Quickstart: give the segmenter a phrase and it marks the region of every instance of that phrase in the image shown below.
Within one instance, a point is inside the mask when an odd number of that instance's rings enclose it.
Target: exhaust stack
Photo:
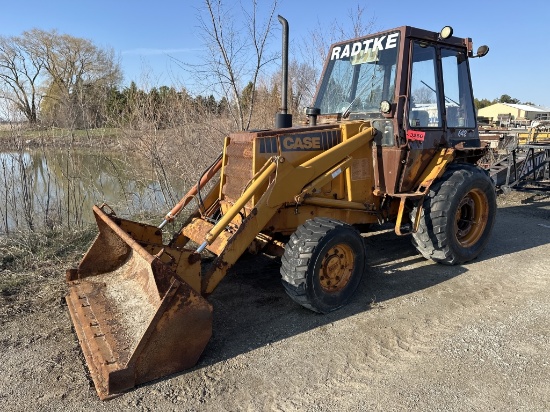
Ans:
[[[288,35],[289,29],[287,20],[278,14],[278,19],[282,26],[283,31],[282,38],[282,90],[281,92],[282,100],[280,112],[276,114],[275,121],[275,128],[285,128],[292,127],[292,115],[287,113],[287,100],[288,78]]]

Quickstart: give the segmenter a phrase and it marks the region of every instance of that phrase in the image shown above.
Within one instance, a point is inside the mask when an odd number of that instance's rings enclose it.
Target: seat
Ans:
[[[423,110],[412,110],[409,118],[409,122],[410,126],[415,127],[427,127],[429,123],[429,114],[427,111]]]

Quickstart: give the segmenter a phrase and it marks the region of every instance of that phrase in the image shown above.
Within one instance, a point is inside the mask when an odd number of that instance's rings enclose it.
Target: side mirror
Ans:
[[[487,45],[483,45],[479,47],[475,56],[472,57],[482,57],[486,55],[489,51],[489,47]]]

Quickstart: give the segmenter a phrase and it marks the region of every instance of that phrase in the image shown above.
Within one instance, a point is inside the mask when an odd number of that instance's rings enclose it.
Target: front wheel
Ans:
[[[361,280],[365,267],[366,258],[363,240],[359,233],[351,226],[337,220],[325,218],[315,218],[307,221],[296,230],[285,247],[281,269],[282,281],[287,293],[294,301],[311,310],[322,313],[326,313],[339,308],[347,303],[355,291]]]
[[[478,167],[470,164],[451,164],[440,179],[434,183],[424,201],[418,230],[413,236],[413,242],[419,252],[425,257],[440,263],[452,265],[464,263],[477,257],[485,247],[491,234],[497,209],[495,191],[491,180],[487,174]],[[415,216],[417,210],[412,210],[411,217]]]

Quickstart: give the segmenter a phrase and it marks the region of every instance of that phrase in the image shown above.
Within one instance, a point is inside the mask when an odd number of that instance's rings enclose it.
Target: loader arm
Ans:
[[[236,232],[229,240],[202,279],[202,294],[210,294],[224,277],[228,269],[233,265],[284,203],[294,203],[296,195],[301,194],[306,186],[352,154],[355,151],[372,140],[374,135],[374,130],[369,123],[364,122],[359,128],[359,132],[348,139],[297,166],[293,166],[281,156],[276,156],[268,160],[271,164],[250,184],[243,194],[207,234],[200,249],[208,244],[212,244],[229,223],[237,216],[243,207],[254,195],[263,184],[273,178],[266,191],[262,194],[251,213],[246,217]]]

